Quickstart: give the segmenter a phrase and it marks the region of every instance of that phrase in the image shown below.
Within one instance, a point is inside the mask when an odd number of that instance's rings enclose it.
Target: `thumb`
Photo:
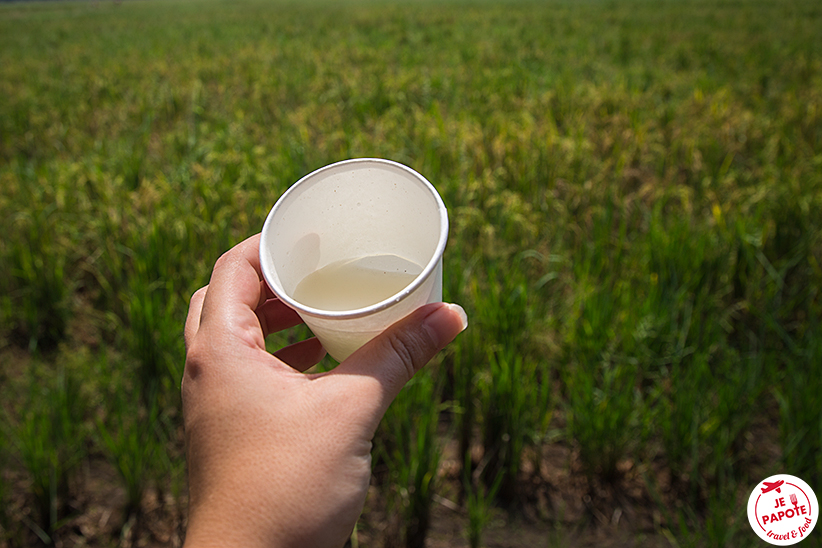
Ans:
[[[442,349],[467,327],[468,322],[466,312],[457,304],[435,303],[421,307],[388,328],[353,354],[330,373],[335,376],[344,375],[350,380],[357,383],[356,394],[364,402],[376,403],[377,421],[381,418],[387,408],[406,383]]]

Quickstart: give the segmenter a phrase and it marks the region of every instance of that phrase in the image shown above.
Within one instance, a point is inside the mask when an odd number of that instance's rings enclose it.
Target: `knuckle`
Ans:
[[[208,289],[207,285],[200,288],[193,293],[190,299],[191,303],[204,300]]]
[[[236,255],[230,249],[222,254],[215,262],[214,270],[233,269],[238,262]]]
[[[399,362],[402,366],[407,376],[405,380],[410,380],[422,365],[420,356],[424,354],[426,346],[425,341],[419,336],[415,334],[407,332],[392,332],[387,338],[387,342]]]
[[[206,358],[201,344],[195,342],[187,349],[183,378],[184,383],[187,380],[193,381],[199,378],[203,373],[205,368]]]

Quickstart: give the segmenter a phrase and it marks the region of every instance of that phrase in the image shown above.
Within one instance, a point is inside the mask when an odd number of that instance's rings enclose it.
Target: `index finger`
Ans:
[[[200,329],[215,329],[223,333],[232,332],[252,345],[264,349],[265,345],[264,335],[255,311],[266,296],[263,289],[261,269],[259,259],[259,245],[260,235],[258,234],[238,244],[220,257],[215,264],[204,301],[200,321]]]

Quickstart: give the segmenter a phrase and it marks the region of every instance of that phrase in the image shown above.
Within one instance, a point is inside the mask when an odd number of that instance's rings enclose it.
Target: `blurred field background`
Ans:
[[[276,197],[301,176],[333,161],[364,156],[391,158],[419,170],[439,189],[449,209],[452,229],[445,259],[445,298],[464,305],[471,327],[410,384],[390,409],[376,437],[373,486],[352,547],[407,546],[762,546],[749,527],[744,506],[755,484],[773,473],[793,473],[822,493],[822,7],[818,0],[351,1],[199,0],[84,1],[0,4],[0,546],[181,546],[185,528],[186,486],[179,389],[184,359],[182,327],[190,295],[205,283],[219,254],[259,230]],[[307,335],[304,329],[271,337],[271,348]],[[817,530],[802,546],[822,546]]]

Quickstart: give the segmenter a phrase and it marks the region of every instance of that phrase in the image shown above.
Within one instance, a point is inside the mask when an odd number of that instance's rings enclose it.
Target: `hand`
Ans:
[[[363,508],[371,472],[371,441],[385,410],[409,379],[468,325],[465,314],[459,306],[440,303],[423,306],[361,348],[329,373],[303,374],[326,354],[317,339],[309,339],[270,354],[265,347],[265,336],[300,323],[299,316],[273,296],[261,276],[258,256],[259,234],[237,245],[217,261],[209,285],[197,291],[192,297],[185,327],[187,353],[182,392],[190,493],[186,546],[341,547],[349,537]]]

